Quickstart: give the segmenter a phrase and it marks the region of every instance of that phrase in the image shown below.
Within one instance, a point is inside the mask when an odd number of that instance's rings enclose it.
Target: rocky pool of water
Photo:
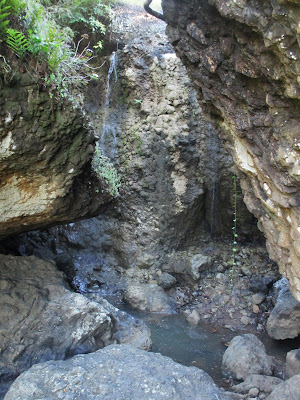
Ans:
[[[152,343],[152,351],[169,357],[181,364],[188,366],[195,366],[207,372],[213,379],[217,385],[225,387],[229,384],[222,374],[221,368],[222,358],[228,344],[233,337],[248,332],[242,331],[232,331],[223,327],[209,324],[201,323],[195,326],[188,323],[184,315],[180,314],[165,315],[152,313],[148,313],[134,310],[123,304],[121,303],[115,305],[122,310],[127,312],[135,317],[143,320],[149,327],[151,331]],[[260,340],[264,343],[267,353],[276,358],[279,362],[284,363],[286,354],[289,351],[300,347],[300,338],[282,341],[277,341],[272,339],[266,334],[256,334]]]

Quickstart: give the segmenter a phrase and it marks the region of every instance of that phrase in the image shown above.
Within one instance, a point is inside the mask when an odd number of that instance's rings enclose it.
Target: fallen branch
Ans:
[[[155,17],[164,21],[165,21],[165,18],[163,14],[157,11],[152,9],[150,6],[150,5],[152,2],[152,0],[146,0],[144,3],[144,7],[145,11],[149,13],[151,15]]]

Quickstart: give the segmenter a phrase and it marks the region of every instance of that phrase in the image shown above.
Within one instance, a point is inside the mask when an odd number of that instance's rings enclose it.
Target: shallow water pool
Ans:
[[[153,314],[133,310],[119,304],[118,307],[137,318],[141,319],[148,325],[151,330],[152,342],[152,351],[160,353],[171,358],[177,362],[187,366],[195,366],[207,372],[214,380],[217,385],[222,386],[227,386],[222,374],[221,369],[222,358],[228,344],[233,337],[247,332],[233,332],[225,328],[204,324],[193,326],[188,323],[183,315],[174,314],[170,315]],[[268,354],[274,356],[279,362],[284,362],[286,353],[292,349],[300,348],[300,338],[292,340],[280,341],[276,341],[269,338],[267,334],[257,334],[258,338],[264,343]]]

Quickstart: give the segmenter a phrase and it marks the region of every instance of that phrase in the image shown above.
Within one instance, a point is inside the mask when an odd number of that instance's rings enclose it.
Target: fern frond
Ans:
[[[6,0],[1,0],[0,3],[0,34],[2,37],[6,33],[7,27],[9,23],[9,20],[5,19],[10,15],[9,9],[10,10],[11,7],[7,5],[6,4]]]
[[[14,29],[7,29],[7,38],[6,40],[8,47],[12,49],[18,57],[22,57],[26,52],[28,49],[29,45],[28,41],[25,37],[24,34]]]

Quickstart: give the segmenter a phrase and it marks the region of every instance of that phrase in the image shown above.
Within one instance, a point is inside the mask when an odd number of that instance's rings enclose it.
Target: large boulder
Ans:
[[[95,138],[86,118],[80,110],[66,100],[62,101],[55,96],[51,98],[43,86],[43,82],[32,72],[20,73],[17,66],[9,80],[1,67],[0,72],[1,87],[0,98],[1,107],[0,116],[0,196],[1,200],[0,219],[0,238],[34,229],[49,227],[56,223],[69,222],[81,218],[96,215],[103,209],[103,204],[108,202],[110,198],[109,194],[102,192],[101,183],[91,169],[91,158],[93,154]]]
[[[289,379],[279,385],[276,386],[272,392],[266,399],[267,400],[300,400],[300,375],[295,375]]]
[[[290,292],[288,283],[285,279],[281,284],[279,292],[276,301],[275,306],[271,313],[267,322],[267,332],[273,339],[280,340],[297,337],[300,333],[300,302],[294,298],[291,292]]]
[[[126,343],[143,350],[150,350],[152,346],[151,335],[150,329],[147,326],[143,321],[135,318],[126,312],[122,311],[115,307],[106,300],[96,293],[90,293],[85,295],[90,299],[93,300],[102,305],[109,314],[112,319],[114,326],[114,331],[112,337],[114,343]]]
[[[130,342],[130,336],[137,345],[137,331],[132,334],[125,335],[126,328],[135,325],[131,319],[126,325],[126,319],[123,315],[121,321],[117,313],[106,304],[100,304],[81,295],[70,291],[62,274],[51,261],[43,261],[33,256],[29,257],[17,257],[0,255],[0,286],[1,290],[0,327],[0,346],[1,350],[0,361],[0,375],[2,383],[9,381],[34,364],[50,360],[64,359],[79,353],[91,352],[111,343]],[[146,334],[147,328],[140,327],[141,332],[144,328],[143,337],[138,344],[143,348],[149,348],[151,344]]]
[[[201,370],[194,367],[187,367],[176,363],[170,359],[159,354],[148,353],[128,345],[112,345],[94,353],[83,355],[78,355],[66,361],[51,361],[35,365],[29,370],[20,375],[13,384],[6,395],[4,400],[14,400],[63,399],[94,400],[98,399],[105,400],[117,399],[146,400],[225,400],[229,398],[220,391],[209,376]]]
[[[270,376],[273,374],[274,366],[273,359],[266,354],[265,346],[263,344],[254,334],[244,334],[233,338],[223,356],[222,363],[222,369],[225,375],[228,375],[238,380],[245,380],[249,375],[258,374]]]
[[[295,375],[296,375],[300,374],[300,348],[298,349],[292,350],[287,353],[286,358],[286,363],[285,367],[286,377],[289,378]]]
[[[156,312],[167,313],[174,313],[173,303],[174,303],[171,297],[167,295],[165,291],[157,284],[147,284],[135,283],[129,282],[124,295],[124,301],[134,308],[144,311]]]

